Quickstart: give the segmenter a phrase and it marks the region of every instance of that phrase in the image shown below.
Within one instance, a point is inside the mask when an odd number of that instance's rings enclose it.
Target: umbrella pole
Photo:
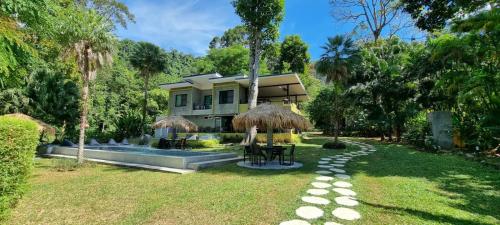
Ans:
[[[267,130],[267,146],[268,148],[272,148],[273,146],[273,131],[272,127],[268,127]]]

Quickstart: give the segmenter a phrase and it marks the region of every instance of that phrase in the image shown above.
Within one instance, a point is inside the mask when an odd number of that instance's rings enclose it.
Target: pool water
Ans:
[[[125,152],[145,154],[155,155],[168,156],[178,156],[183,157],[196,156],[200,156],[216,154],[218,153],[202,152],[197,152],[175,149],[160,149],[144,147],[136,146],[86,146],[85,149],[106,150],[110,151]]]

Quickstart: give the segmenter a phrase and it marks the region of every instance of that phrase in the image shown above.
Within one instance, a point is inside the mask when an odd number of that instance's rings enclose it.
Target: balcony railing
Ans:
[[[212,105],[193,105],[193,110],[203,110],[212,109]]]

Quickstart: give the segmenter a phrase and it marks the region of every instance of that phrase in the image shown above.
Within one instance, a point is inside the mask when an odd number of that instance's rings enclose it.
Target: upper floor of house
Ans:
[[[183,116],[202,115],[234,115],[248,111],[248,96],[249,80],[247,76],[237,76],[225,77],[217,73],[207,74],[195,75],[184,77],[182,81],[175,83],[161,84],[162,88],[169,90],[169,115],[179,115]],[[279,74],[275,75],[259,76],[258,104],[267,103],[276,104],[289,109],[300,114],[301,103],[309,98],[307,93],[297,74]]]

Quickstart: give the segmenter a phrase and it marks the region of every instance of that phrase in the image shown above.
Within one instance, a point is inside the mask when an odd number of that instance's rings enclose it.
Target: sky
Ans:
[[[136,23],[129,23],[127,29],[119,28],[115,33],[122,39],[126,38],[138,41],[147,41],[158,45],[167,50],[174,49],[197,56],[201,56],[207,53],[209,43],[214,36],[221,36],[224,31],[241,23],[240,19],[235,13],[230,0],[123,0],[135,17]],[[338,21],[332,17],[332,8],[327,0],[285,0],[285,16],[280,28],[280,41],[287,35],[298,34],[308,44],[312,60],[318,60],[322,53],[321,47],[331,35],[350,33],[355,24]]]

